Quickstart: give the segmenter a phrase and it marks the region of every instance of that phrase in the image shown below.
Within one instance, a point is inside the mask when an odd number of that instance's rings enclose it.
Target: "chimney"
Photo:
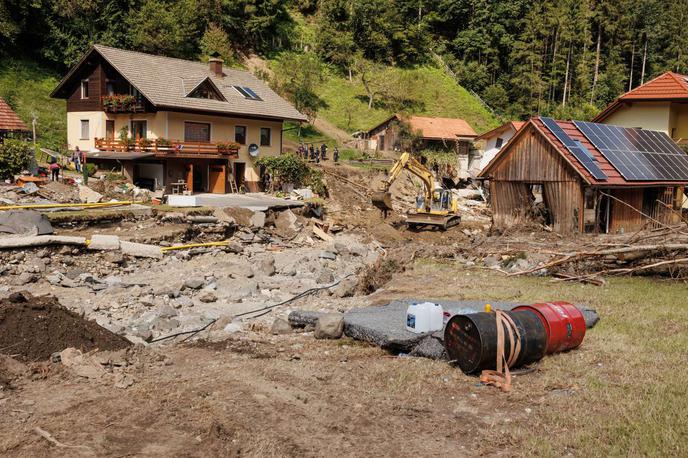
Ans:
[[[211,56],[209,59],[209,67],[210,71],[218,77],[222,77],[223,75],[223,60],[220,58],[216,56]]]

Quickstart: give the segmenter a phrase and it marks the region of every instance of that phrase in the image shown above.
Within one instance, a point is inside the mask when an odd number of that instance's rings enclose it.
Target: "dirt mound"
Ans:
[[[84,319],[60,305],[54,296],[35,297],[25,292],[12,294],[8,299],[0,301],[0,351],[24,361],[34,361],[47,359],[53,353],[69,347],[74,347],[84,351],[95,349],[106,350],[117,350],[132,345],[128,340],[111,332],[95,323]]]

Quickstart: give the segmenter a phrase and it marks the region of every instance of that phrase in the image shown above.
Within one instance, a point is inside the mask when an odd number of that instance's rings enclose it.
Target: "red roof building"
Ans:
[[[581,123],[570,121],[552,121],[572,147],[567,147],[545,122],[545,118],[537,117],[529,120],[481,172],[481,177],[490,180],[494,224],[498,227],[506,227],[524,220],[531,212],[534,191],[542,192],[542,199],[550,223],[557,232],[620,232],[636,230],[648,224],[673,223],[677,216],[671,209],[680,210],[683,197],[683,187],[688,184],[688,169],[672,170],[676,175],[670,179],[645,179],[641,176],[624,176],[628,171],[621,166],[627,161],[634,163],[647,163],[648,159],[641,152],[625,151],[621,163],[614,163],[592,142],[580,128]],[[663,135],[656,132],[645,132],[639,129],[626,129],[629,135]],[[666,143],[672,151],[663,151],[659,154],[678,154],[673,143]],[[688,157],[681,159],[688,164]],[[598,124],[588,123],[592,128]],[[597,169],[597,176],[592,172]],[[664,136],[667,142],[672,141]]]
[[[0,137],[5,136],[10,133],[24,132],[28,132],[29,130],[27,126],[4,100],[0,97]]]
[[[688,143],[688,76],[672,72],[667,72],[654,79],[620,96],[594,118],[594,122],[630,127],[638,127],[646,129],[663,131],[679,143]]]

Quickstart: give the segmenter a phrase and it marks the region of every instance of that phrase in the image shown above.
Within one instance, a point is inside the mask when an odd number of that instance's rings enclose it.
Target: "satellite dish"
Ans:
[[[253,143],[249,145],[248,150],[249,155],[253,157],[257,157],[259,154],[259,147],[257,144]]]

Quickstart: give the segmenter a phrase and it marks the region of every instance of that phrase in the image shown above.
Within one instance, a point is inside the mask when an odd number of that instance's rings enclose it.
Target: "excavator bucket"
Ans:
[[[388,211],[393,210],[392,203],[391,194],[388,192],[384,192],[380,191],[382,192],[377,192],[373,193],[372,200],[372,204],[379,209],[384,212]]]

